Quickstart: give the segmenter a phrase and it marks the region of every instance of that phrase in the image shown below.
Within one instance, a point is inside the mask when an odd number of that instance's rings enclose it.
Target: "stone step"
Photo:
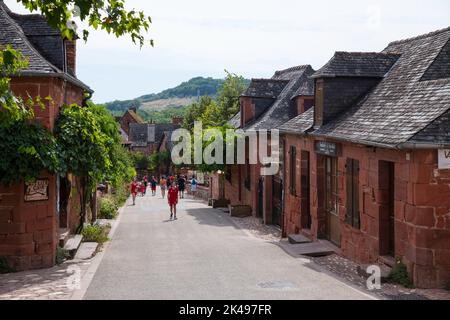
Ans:
[[[64,228],[60,228],[59,231],[59,246],[63,248],[64,248],[68,240],[70,235],[70,231],[68,229]]]
[[[288,239],[291,244],[298,244],[309,243],[313,242],[310,239],[303,235],[299,234],[290,234],[292,235],[288,235]]]
[[[314,242],[299,244],[292,244],[285,240],[281,240],[278,244],[284,251],[294,257],[305,256],[315,257],[324,256],[330,255],[336,253],[336,248],[333,246],[323,242]]]
[[[82,240],[82,235],[71,235],[67,241],[64,247],[65,250],[69,253],[70,257],[74,257],[77,251],[81,244]]]
[[[98,247],[98,243],[94,242],[83,242],[78,249],[74,257],[74,259],[79,260],[86,260],[91,258],[95,253]]]

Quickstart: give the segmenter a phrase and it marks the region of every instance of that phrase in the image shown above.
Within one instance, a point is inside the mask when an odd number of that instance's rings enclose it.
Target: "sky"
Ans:
[[[145,94],[156,93],[197,76],[224,78],[225,70],[250,78],[272,77],[274,71],[302,64],[310,64],[317,70],[332,57],[335,51],[381,51],[392,41],[415,36],[450,26],[450,0],[392,0],[388,1],[336,0],[307,1],[299,0],[232,0],[222,1],[200,0],[126,0],[127,8],[142,10],[153,19],[147,39],[154,39],[155,47],[148,46],[141,49],[132,43],[128,37],[118,39],[101,31],[92,31],[87,43],[80,39],[77,44],[77,77],[94,89],[93,101],[100,103],[115,100],[132,99]],[[4,0],[14,12],[27,13],[15,0]]]

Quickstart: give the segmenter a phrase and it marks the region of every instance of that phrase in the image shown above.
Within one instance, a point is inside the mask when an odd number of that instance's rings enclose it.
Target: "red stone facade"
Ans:
[[[417,287],[435,287],[448,285],[450,277],[450,172],[437,170],[437,150],[398,151],[343,143],[340,147],[340,153],[337,159],[337,180],[340,244],[343,255],[358,262],[365,263],[376,262],[381,256],[390,255],[397,258],[403,258]],[[285,135],[285,167],[286,185],[283,228],[285,234],[302,233],[315,240],[319,238],[329,238],[329,224],[325,207],[324,156],[315,153],[315,140],[310,137],[304,137],[289,134]],[[348,186],[346,182],[347,168],[347,158],[359,161],[358,187],[360,227],[355,227],[346,222]],[[387,212],[390,194],[392,194],[394,226],[393,253],[389,254],[386,249],[386,235],[389,224]],[[301,165],[307,165],[302,157],[302,151],[309,151],[309,188],[302,188]],[[297,173],[295,181],[290,181],[291,159],[289,152],[291,145],[297,149],[295,168]],[[392,164],[393,174],[393,190],[388,189],[386,163]],[[310,215],[311,225],[309,229],[304,225]],[[294,183],[296,193],[288,192]],[[309,207],[305,206],[305,202],[309,195]]]
[[[54,266],[60,223],[57,211],[57,176],[42,172],[41,177],[49,180],[49,199],[45,201],[24,202],[25,186],[23,182],[10,187],[0,186],[0,256],[5,256],[10,266],[17,270],[48,267]],[[34,97],[51,97],[52,101],[46,104],[45,108],[35,107],[35,117],[51,131],[54,127],[55,121],[62,106],[74,103],[82,104],[84,90],[57,78],[49,77],[21,77],[12,79],[11,87],[14,93],[25,98],[29,96]],[[67,213],[67,228],[74,230],[78,222],[78,213],[77,209],[78,197],[76,192],[71,192]],[[72,184],[73,190],[76,184]]]

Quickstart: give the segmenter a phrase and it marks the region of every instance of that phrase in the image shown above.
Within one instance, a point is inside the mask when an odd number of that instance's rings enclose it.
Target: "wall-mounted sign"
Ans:
[[[25,183],[25,193],[24,200],[28,202],[35,201],[49,200],[49,180],[47,179],[39,179],[34,182]]]
[[[450,169],[450,149],[441,149],[439,150],[438,151],[438,168],[442,170],[443,169]]]
[[[315,145],[315,149],[316,153],[323,155],[335,157],[339,156],[339,145],[335,143],[331,142],[323,141],[316,141]]]

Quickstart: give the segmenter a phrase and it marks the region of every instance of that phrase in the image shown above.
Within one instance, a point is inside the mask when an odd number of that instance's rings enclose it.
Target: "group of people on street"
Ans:
[[[176,209],[179,197],[183,200],[187,181],[185,175],[179,175],[176,177],[173,175],[164,175],[159,178],[159,183],[161,191],[161,195],[163,199],[165,198],[167,189],[167,197],[170,210],[170,219],[177,220]],[[149,181],[146,175],[144,176],[141,182],[134,178],[130,186],[133,203],[135,205],[136,198],[139,194],[144,197],[148,184],[150,184],[152,196],[156,196],[156,189],[158,182],[154,176],[152,176]],[[190,181],[191,185],[191,191],[194,196],[197,190],[198,183],[194,175]]]

